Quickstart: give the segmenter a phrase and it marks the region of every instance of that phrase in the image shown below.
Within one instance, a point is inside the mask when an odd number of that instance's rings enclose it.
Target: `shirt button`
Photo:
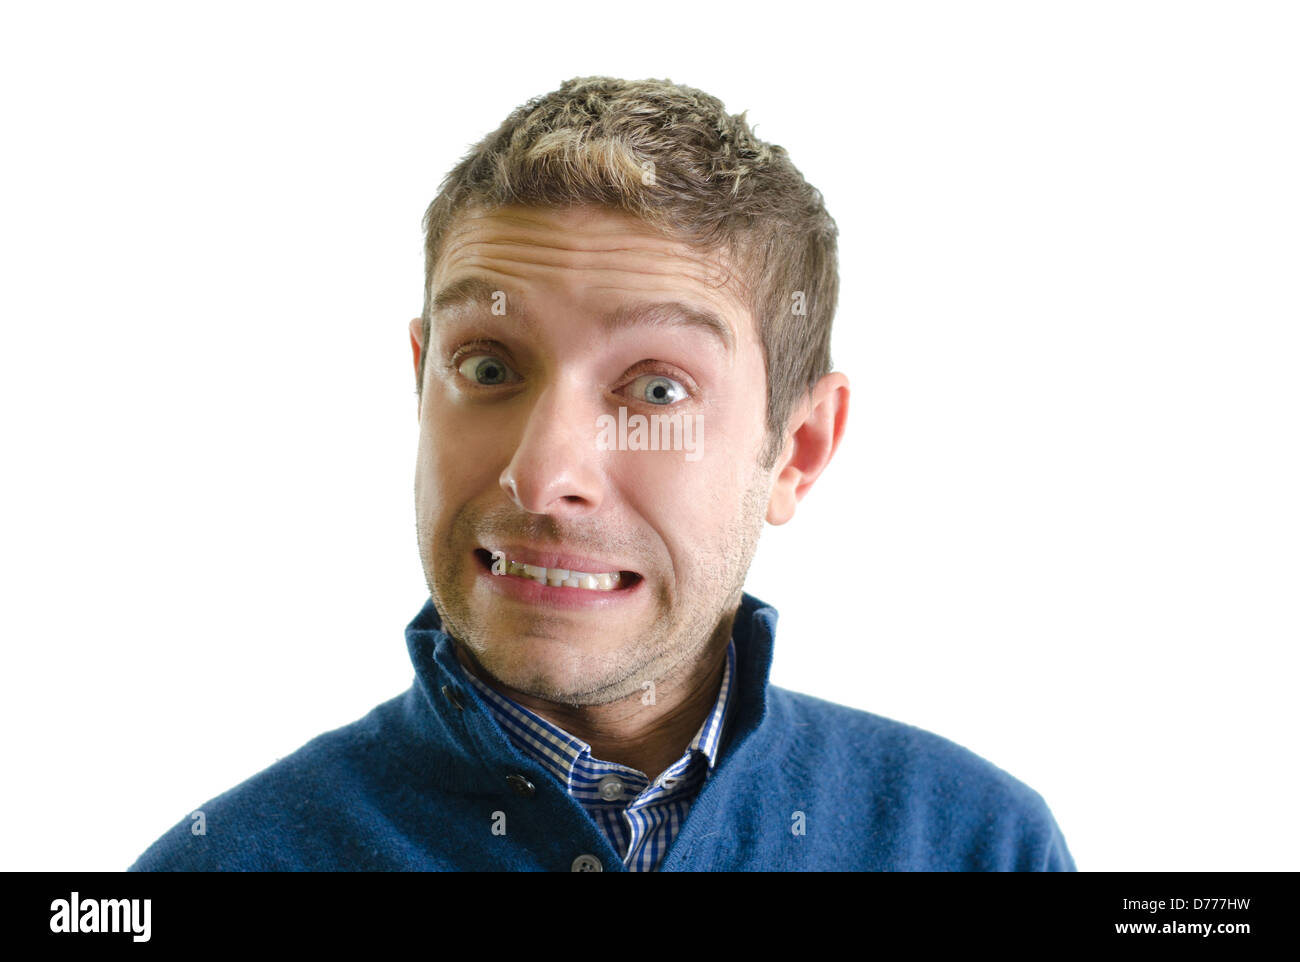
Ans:
[[[600,779],[598,786],[598,791],[602,800],[613,801],[622,798],[625,792],[625,785],[617,775],[608,775]]]
[[[516,793],[524,797],[529,797],[535,794],[535,785],[528,779],[522,775],[518,774],[510,774],[506,776],[507,781]]]
[[[574,872],[602,872],[603,868],[600,862],[595,856],[587,854],[583,854],[575,858],[570,869]]]

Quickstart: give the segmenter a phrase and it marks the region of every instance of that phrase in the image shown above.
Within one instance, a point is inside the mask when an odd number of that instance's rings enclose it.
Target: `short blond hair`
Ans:
[[[468,152],[443,181],[424,218],[426,267],[422,343],[430,344],[432,278],[443,241],[457,214],[471,206],[488,210],[507,205],[561,208],[592,204],[633,214],[671,238],[708,250],[724,250],[738,268],[763,348],[767,386],[767,440],[759,462],[769,469],[784,446],[786,423],[797,401],[831,369],[831,328],[838,294],[837,229],[818,190],[808,184],[781,147],[755,138],[743,114],[728,115],[721,101],[705,92],[662,80],[625,81],[607,76],[568,79],[555,91],[528,101]],[[421,354],[416,390],[422,390],[425,350]]]

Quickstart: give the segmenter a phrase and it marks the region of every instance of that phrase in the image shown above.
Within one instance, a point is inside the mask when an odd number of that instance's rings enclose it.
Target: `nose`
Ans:
[[[606,483],[602,453],[597,448],[597,418],[601,412],[591,401],[591,395],[556,383],[543,390],[526,414],[521,436],[510,461],[500,476],[500,484],[511,500],[526,512],[564,517],[577,517],[595,512],[602,503]]]

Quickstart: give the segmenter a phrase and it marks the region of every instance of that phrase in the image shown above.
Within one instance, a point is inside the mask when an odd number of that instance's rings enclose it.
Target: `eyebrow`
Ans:
[[[734,335],[729,325],[715,313],[678,301],[626,303],[602,317],[600,321],[606,332],[611,333],[638,326],[677,326],[703,330],[718,340],[728,354],[734,353]],[[440,289],[431,302],[431,315],[465,306],[486,306],[492,304],[501,288],[480,277],[469,277],[454,282]],[[536,322],[521,305],[511,309],[510,315],[526,329],[536,329]]]

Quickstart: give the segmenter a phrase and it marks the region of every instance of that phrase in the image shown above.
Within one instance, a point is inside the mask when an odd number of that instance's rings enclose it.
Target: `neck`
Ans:
[[[639,690],[620,700],[601,705],[575,706],[550,702],[509,688],[485,673],[459,644],[455,648],[458,660],[481,681],[591,746],[594,758],[617,763],[642,772],[652,781],[680,758],[716,704],[735,618],[734,610],[724,617],[698,655],[654,681],[653,693]]]

